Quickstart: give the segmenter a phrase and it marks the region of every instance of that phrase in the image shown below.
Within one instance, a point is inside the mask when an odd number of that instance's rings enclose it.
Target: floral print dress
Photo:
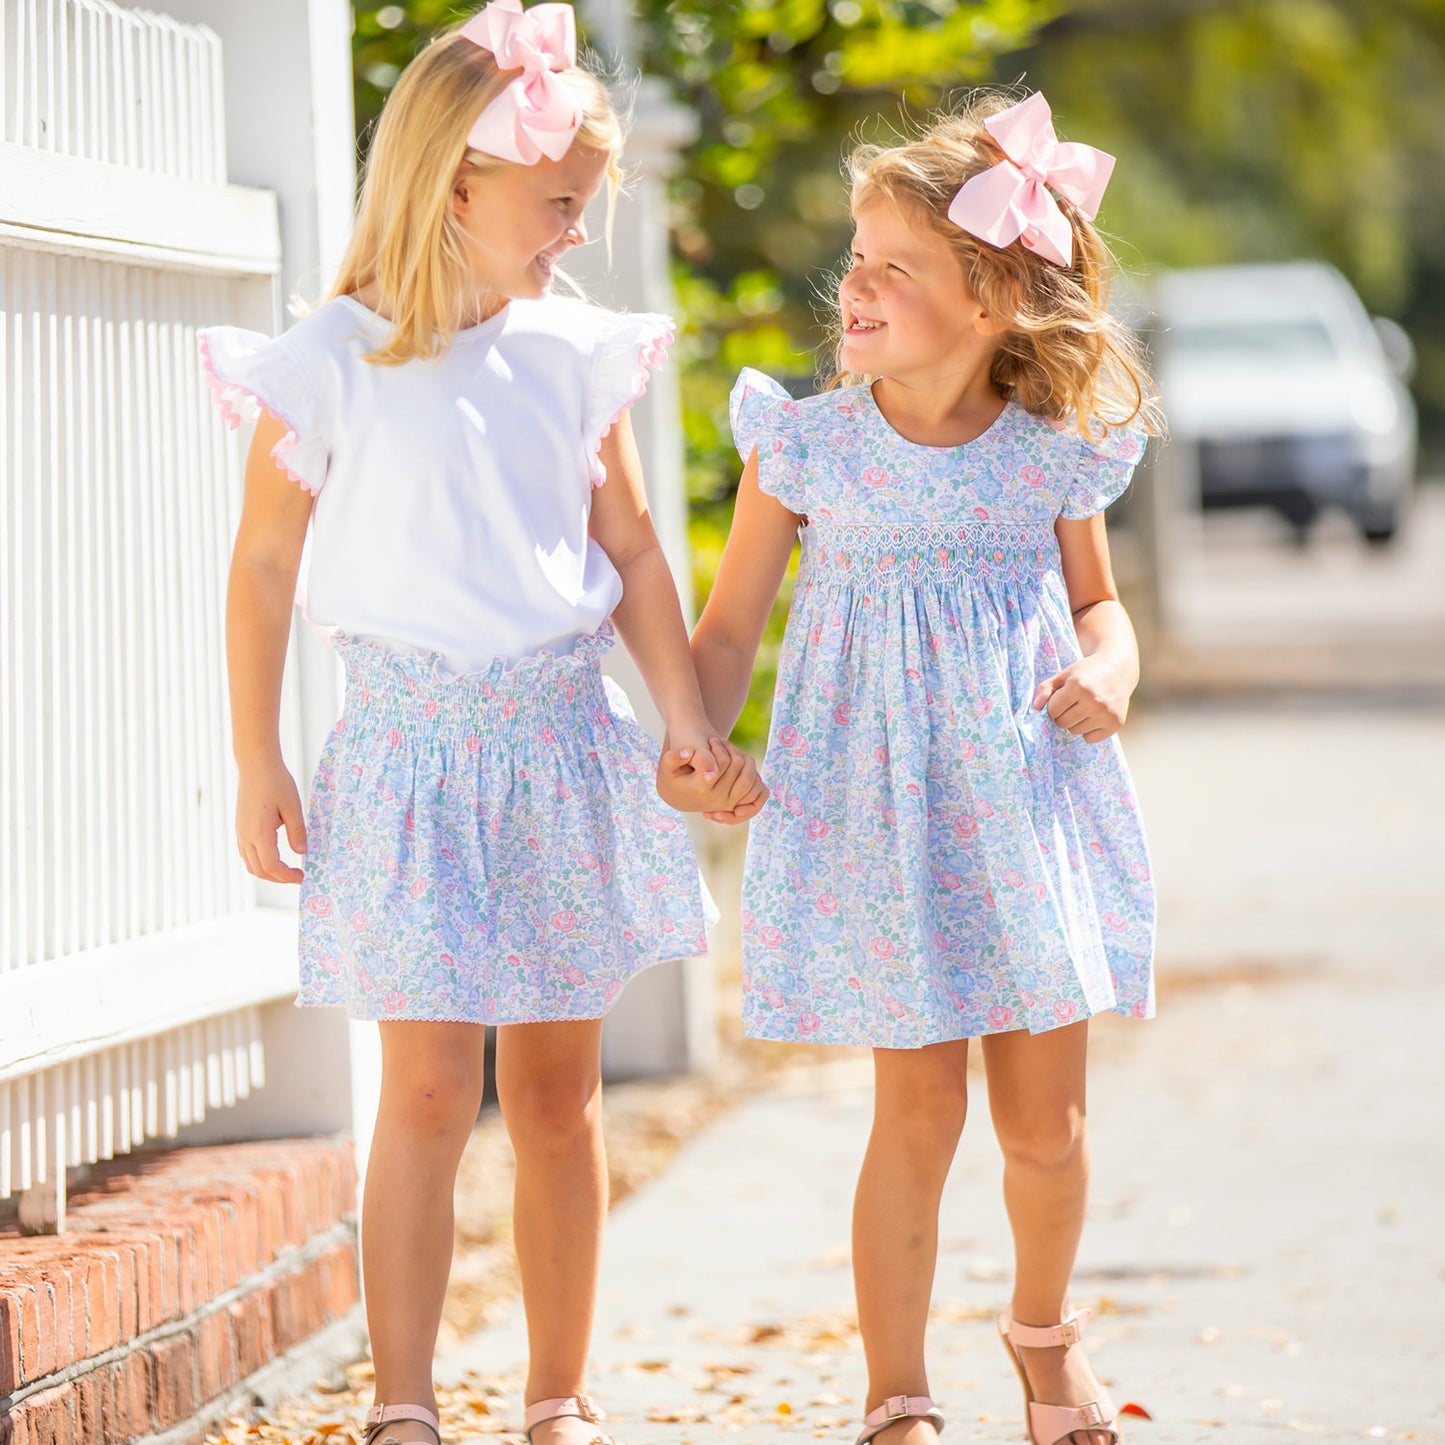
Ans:
[[[760,488],[802,517],[800,569],[783,647],[764,773],[773,796],[751,826],[743,895],[744,1027],[753,1038],[903,1048],[1024,1028],[1037,1033],[1105,1011],[1151,1017],[1154,904],[1146,842],[1119,739],[1086,744],[1031,707],[1036,687],[1080,656],[1053,523],[1095,515],[1123,492],[1143,448],[1137,430],[1117,428],[1098,444],[1009,403],[986,433],[964,446],[930,447],[906,441],[882,416],[867,385],[794,401],[772,380],[748,369],[733,392],[733,432],[743,458],[758,448]]]

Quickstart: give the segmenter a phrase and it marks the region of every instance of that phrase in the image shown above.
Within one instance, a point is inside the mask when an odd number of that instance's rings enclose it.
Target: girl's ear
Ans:
[[[452,211],[459,217],[464,217],[470,205],[474,191],[469,178],[461,175],[454,183],[451,198]]]

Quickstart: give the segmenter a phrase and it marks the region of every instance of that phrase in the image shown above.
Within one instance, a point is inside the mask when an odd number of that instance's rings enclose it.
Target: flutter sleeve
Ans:
[[[289,431],[272,449],[271,456],[307,492],[318,495],[326,479],[330,454],[322,430],[319,399],[305,371],[285,341],[240,328],[222,326],[203,329],[199,334],[200,361],[206,381],[227,423],[234,428],[255,421],[264,409],[286,425]]]
[[[1081,440],[1073,478],[1066,493],[1060,515],[1067,520],[1081,520],[1102,512],[1123,494],[1144,452],[1148,436],[1135,422],[1108,429],[1102,441]]]
[[[622,314],[603,313],[591,361],[588,395],[584,419],[584,436],[591,484],[596,488],[606,481],[606,471],[600,457],[601,442],[616,422],[644,394],[652,373],[662,365],[673,339],[674,325],[670,317],[653,313]]]
[[[755,447],[758,453],[758,478],[760,491],[777,499],[784,507],[802,516],[808,512],[804,471],[805,450],[796,421],[798,405],[778,382],[752,368],[743,368],[730,396],[730,420],[736,447],[745,464]]]

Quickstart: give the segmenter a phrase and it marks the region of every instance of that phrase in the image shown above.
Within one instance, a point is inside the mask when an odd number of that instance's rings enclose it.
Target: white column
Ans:
[[[351,45],[352,11],[348,0],[165,0],[164,8],[178,19],[206,24],[222,39],[229,180],[274,191],[279,199],[283,262],[270,327],[279,331],[288,323],[287,302],[294,293],[311,302],[319,299],[339,263],[351,225],[356,174]],[[362,1173],[379,1091],[379,1053],[374,1025],[349,1024],[339,1010],[297,1010],[287,1001],[269,1007],[264,1018],[269,1086],[206,1125],[213,1134],[240,1137],[292,1132],[353,1130]],[[302,745],[298,756],[287,758],[304,795],[326,734],[340,710],[340,679],[333,654],[304,624],[296,628],[293,671],[283,705],[300,709]],[[294,899],[294,890],[278,891],[278,903]]]

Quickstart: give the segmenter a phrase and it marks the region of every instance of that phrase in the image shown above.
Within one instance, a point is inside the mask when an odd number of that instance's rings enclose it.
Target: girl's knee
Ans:
[[[457,1052],[438,1050],[434,1054],[410,1060],[383,1071],[382,1108],[401,1115],[408,1128],[426,1132],[450,1132],[460,1129],[470,1131],[479,1111],[483,1089],[482,1059]]]
[[[955,1075],[939,1073],[878,1089],[875,1105],[875,1127],[906,1143],[913,1143],[924,1149],[947,1149],[951,1153],[961,1134],[967,1114],[967,1081],[961,1072]]]
[[[1014,1118],[996,1118],[995,1125],[999,1144],[1007,1163],[1037,1170],[1065,1172],[1083,1167],[1087,1135],[1084,1116],[1071,1109],[1065,1113]]]
[[[571,1077],[539,1074],[499,1081],[499,1100],[506,1125],[515,1144],[566,1151],[577,1147],[600,1126],[600,1082],[594,1074],[585,1073]]]

